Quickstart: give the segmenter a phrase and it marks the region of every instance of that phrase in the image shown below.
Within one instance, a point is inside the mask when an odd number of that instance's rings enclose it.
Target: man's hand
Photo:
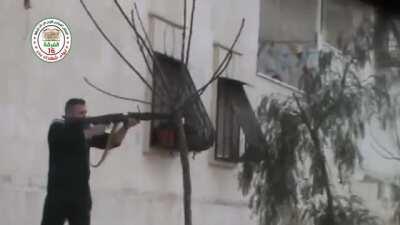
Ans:
[[[125,122],[124,120],[123,127],[126,129],[128,129],[140,123],[140,120],[138,120],[134,118],[128,118]]]

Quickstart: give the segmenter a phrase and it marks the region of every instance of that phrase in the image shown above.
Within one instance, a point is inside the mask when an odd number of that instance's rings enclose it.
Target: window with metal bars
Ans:
[[[217,105],[217,135],[216,133],[215,159],[225,161],[232,162],[236,162],[239,160],[241,141],[241,129],[237,117],[234,106],[230,98],[232,96],[232,91],[234,91],[234,87],[229,84],[230,83],[223,80],[221,78],[218,82]]]
[[[196,88],[190,74],[185,65],[173,58],[163,54],[157,53],[155,55],[157,64],[154,65],[153,80],[153,88],[152,111],[156,113],[173,113],[178,107],[182,110],[185,121],[184,126],[189,151],[201,151],[209,149],[213,145],[215,132],[210,119],[200,97],[197,92]],[[173,150],[177,150],[177,126],[171,121],[152,121],[151,128],[151,145]]]
[[[179,101],[179,90],[182,86],[179,72],[180,68],[180,63],[172,59],[161,54],[156,54],[158,65],[154,65],[153,89],[152,106],[152,111],[158,113],[172,113],[173,102]],[[166,148],[176,148],[177,140],[177,129],[172,121],[158,121],[156,120],[151,122],[151,145]]]
[[[264,151],[267,145],[266,144],[265,138],[255,113],[252,108],[249,100],[243,86],[247,84],[245,82],[229,78],[224,77],[218,79],[217,114],[217,120],[216,124],[217,128],[215,152],[215,159],[218,160],[230,162],[237,162],[245,160],[257,161],[265,157]]]

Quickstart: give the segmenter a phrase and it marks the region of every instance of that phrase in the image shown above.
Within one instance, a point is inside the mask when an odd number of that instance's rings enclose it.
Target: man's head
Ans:
[[[68,118],[82,118],[86,117],[87,111],[85,103],[85,100],[78,98],[72,98],[68,100],[65,105],[65,117]]]

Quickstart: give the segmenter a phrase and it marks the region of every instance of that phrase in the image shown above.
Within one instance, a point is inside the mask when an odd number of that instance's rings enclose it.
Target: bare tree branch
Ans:
[[[233,57],[233,56],[232,52],[228,57],[224,64],[220,64],[223,65],[223,66],[218,73],[209,80],[208,84],[203,87],[204,88],[198,89],[198,92],[200,96],[204,93],[208,86],[220,77],[227,68],[229,66],[230,62]]]
[[[136,14],[137,17],[141,28],[144,35],[146,41],[147,41],[147,45],[146,44],[146,42],[141,42],[148,47],[148,50],[147,50],[153,62],[157,68],[157,69],[161,74],[160,78],[165,88],[167,85],[167,83],[165,79],[165,75],[163,70],[158,59],[155,55],[155,53],[148,34],[145,28],[136,3],[134,3],[134,6]],[[171,94],[167,91],[165,91],[167,96],[172,103],[173,100]],[[135,34],[140,35],[135,26],[136,31]],[[154,74],[152,74],[153,78],[154,80]],[[128,23],[131,21],[127,20]],[[140,39],[143,40],[143,37]],[[124,13],[123,11],[120,13]],[[154,73],[154,69],[153,67],[153,71]]]
[[[104,38],[114,50],[120,57],[128,66],[140,79],[152,92],[153,90],[153,89],[150,84],[146,81],[139,71],[127,60],[115,45],[108,37],[101,28],[88,9],[83,0],[80,0],[80,2],[84,9],[87,14],[97,29],[102,35]]]
[[[136,26],[135,21],[133,10],[131,12],[132,21],[130,21],[128,17],[117,0],[114,0],[114,2],[121,14],[132,29],[133,30],[136,37],[137,43],[142,56],[145,62],[147,69],[154,79],[154,67],[152,70],[151,66],[143,49],[144,48],[150,57],[151,61],[153,62],[155,61],[153,49],[152,49],[151,45],[147,45],[145,40],[139,32]],[[141,21],[137,7],[136,3],[134,3],[135,9],[137,13],[138,18],[143,30],[145,30]],[[165,94],[169,95],[168,94],[165,89],[162,89],[164,93]],[[161,95],[160,93],[152,93],[154,94]],[[145,35],[147,36],[146,32]]]
[[[114,0],[114,2],[121,14],[132,29],[134,32],[137,38],[140,39],[141,43],[143,43],[144,48],[145,48],[149,55],[153,58],[153,53],[146,44],[145,40],[144,39],[138,31],[135,25],[131,22],[126,14],[117,0]]]
[[[165,86],[165,80],[163,79],[165,76],[160,64],[159,60],[155,56],[155,52],[152,45],[151,41],[147,32],[144,26],[144,24],[139,12],[138,8],[136,3],[134,3],[134,6],[136,14],[137,17],[141,28],[144,35],[145,40],[146,40],[145,44],[147,43],[148,46],[150,51],[149,55],[150,55],[158,70],[162,75],[161,77],[162,79],[162,83],[163,81]]]
[[[187,19],[187,0],[183,0],[184,2],[183,19],[183,26],[182,39],[181,56],[181,60],[182,64],[185,64],[185,53],[186,37]]]
[[[154,55],[154,49],[152,45],[151,41],[147,32],[144,26],[144,24],[142,20],[136,3],[134,3],[134,7],[136,12],[136,14],[138,18],[140,26],[144,35],[145,40],[147,41],[147,45],[148,45],[150,50],[151,50],[152,55]]]
[[[204,90],[222,74],[229,64],[230,58],[231,58],[233,53],[233,49],[235,46],[241,34],[245,24],[245,19],[242,19],[242,22],[239,30],[232,44],[223,61],[218,67],[216,71],[213,74],[209,81],[204,85],[200,88],[195,93],[184,100],[183,100],[181,104],[178,104],[176,108],[175,106],[175,111],[176,111],[184,107],[188,104],[200,97],[200,93],[204,93]]]
[[[125,97],[113,94],[105,90],[98,87],[92,83],[85,77],[84,76],[84,80],[87,84],[95,89],[100,92],[109,96],[119,99],[128,101],[137,102],[144,104],[152,105],[151,104],[151,102],[148,102],[143,100],[132,98]]]
[[[225,64],[229,59],[233,53],[233,49],[234,49],[237,43],[245,25],[245,19],[243,18],[241,22],[241,24],[238,32],[228,51],[226,53],[223,60],[221,62],[218,66],[214,73],[213,73],[212,77],[215,77],[219,75],[217,74],[222,74],[226,68],[228,66],[224,66]]]
[[[103,31],[98,24],[87,8],[83,1],[84,0],[80,0],[82,5],[92,21],[96,27],[109,44],[111,45],[116,52],[124,61],[139,77],[152,92],[152,93],[157,95],[162,97],[161,93],[155,92],[148,82],[147,82],[137,69],[125,58],[119,50],[111,41]],[[125,13],[122,9],[122,8],[116,0],[114,0],[114,1],[121,13],[128,23],[131,26],[135,33],[136,37],[140,39],[141,43],[145,43],[143,38],[139,33],[136,28],[131,22]],[[154,52],[150,50],[146,44],[142,45],[139,44],[139,49],[141,45],[142,46],[146,49],[153,60],[155,59],[152,57],[153,53]],[[165,99],[160,97],[161,101],[162,101],[166,103]],[[150,66],[151,65],[146,65],[149,70]],[[165,91],[165,92],[169,97],[169,93]],[[146,60],[145,56],[143,56],[145,61]],[[160,67],[159,70],[161,71]]]
[[[147,69],[150,74],[153,74],[152,68],[151,68],[149,60],[148,60],[146,55],[144,51],[144,47],[146,46],[146,43],[142,43],[140,38],[136,35],[136,41],[142,56],[146,65]],[[135,16],[134,17],[134,12],[135,11],[131,10],[131,15],[132,21],[131,21],[134,27],[136,27]],[[151,55],[150,58],[152,58]]]
[[[217,68],[214,72],[212,76],[212,79],[215,79],[216,76],[218,76],[218,74],[222,74],[224,71],[225,65],[228,60],[230,60],[229,57],[231,57],[233,55],[233,51],[229,50],[228,49],[227,53],[223,59],[220,63]]]
[[[155,56],[154,51],[151,45],[151,42],[147,33],[144,27],[143,22],[140,16],[138,8],[136,3],[134,3],[135,10],[136,12],[136,16],[138,17],[139,23],[144,34],[146,40],[150,47],[148,49],[150,55],[155,64],[155,65],[160,73],[162,73],[161,76],[162,82],[163,82],[165,86],[166,84],[164,77],[163,71],[158,60]],[[115,3],[126,20],[130,25],[134,31],[136,35],[140,35],[136,28],[127,17],[125,13],[122,9],[122,8],[117,1],[118,0],[114,0]],[[238,37],[239,37],[244,25],[244,21],[243,19],[241,28],[239,33],[235,39],[234,43],[235,43],[232,48],[233,48],[237,41]],[[183,32],[185,32],[186,28],[186,21],[184,24]],[[167,94],[171,100],[172,98],[168,92]],[[143,42],[143,37],[141,37],[142,43],[146,43],[147,42]],[[184,58],[182,58],[182,62],[184,65]],[[186,11],[186,2],[185,4],[185,13]],[[185,22],[186,20],[186,15],[185,17]],[[185,40],[183,40],[184,44]],[[184,46],[183,44],[183,48],[184,50]],[[184,51],[183,54],[184,56]]]
[[[207,83],[197,90],[198,94],[200,92],[202,92],[214,81],[220,76],[221,76],[229,64],[229,62],[232,57],[234,47],[235,47],[238,40],[241,35],[242,32],[245,24],[245,19],[243,18],[238,32],[231,46],[227,52],[224,58],[217,68],[216,70],[211,77],[211,78]]]
[[[189,62],[189,58],[191,45],[193,31],[194,15],[196,7],[196,0],[192,0],[192,5],[190,21],[190,27],[188,41],[185,64],[187,66]]]
[[[184,129],[182,110],[179,110],[176,115],[177,116],[176,120],[177,122],[179,135],[178,142],[179,147],[180,151],[180,157],[182,168],[183,179],[184,199],[184,225],[192,225],[191,197],[192,188],[191,187],[190,166],[188,158],[188,149],[185,130]],[[185,71],[186,66],[185,61],[185,46],[186,42],[187,10],[187,0],[183,0],[184,2],[184,19],[183,17],[184,22],[182,36],[181,59],[181,74]],[[182,91],[185,88],[181,87]]]

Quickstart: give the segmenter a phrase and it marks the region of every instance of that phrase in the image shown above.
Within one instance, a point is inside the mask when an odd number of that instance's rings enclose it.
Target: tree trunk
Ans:
[[[336,225],[333,206],[333,199],[330,187],[329,180],[329,179],[326,166],[325,157],[321,154],[324,154],[319,150],[322,158],[320,159],[321,161],[321,168],[323,173],[323,177],[325,185],[325,190],[327,197],[327,201],[326,216],[323,223],[325,225]]]
[[[315,148],[315,154],[317,154],[317,161],[319,169],[321,169],[323,174],[322,177],[326,194],[327,196],[327,201],[326,214],[323,220],[323,224],[326,225],[335,225],[334,211],[333,206],[333,199],[331,191],[330,186],[329,178],[326,165],[326,161],[325,156],[321,147],[320,139],[319,138],[317,133],[313,130],[312,135],[311,133]]]
[[[192,225],[191,199],[191,192],[192,192],[190,172],[190,166],[188,156],[188,149],[185,131],[184,132],[184,127],[182,113],[177,113],[176,117],[176,121],[178,128],[178,144],[180,152],[180,157],[182,169],[183,187],[184,194],[183,198],[184,204],[184,217],[185,225]]]

